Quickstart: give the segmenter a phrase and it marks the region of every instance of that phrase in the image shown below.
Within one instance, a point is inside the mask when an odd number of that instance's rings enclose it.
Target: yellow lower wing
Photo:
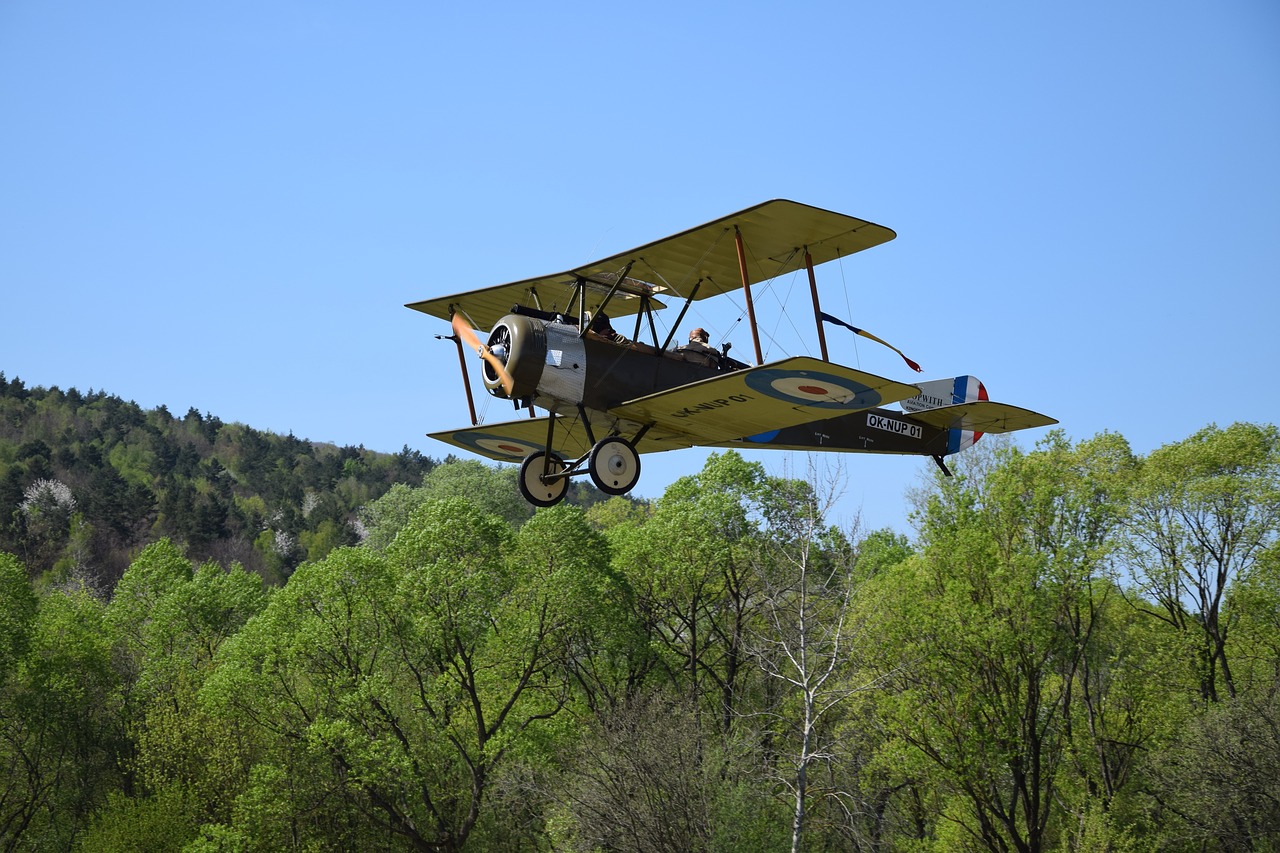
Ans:
[[[919,388],[846,367],[807,357],[796,357],[731,373],[632,400],[610,409],[609,417],[648,428],[635,450],[645,453],[684,448],[744,438],[795,425],[817,421],[888,404],[920,394]],[[430,437],[498,461],[520,461],[530,453],[545,450],[548,420],[547,416],[429,433]],[[567,460],[587,455],[591,447],[586,428],[578,417],[556,417],[552,449]],[[598,439],[610,431],[597,423],[595,432]]]
[[[726,441],[878,407],[920,394],[918,387],[809,357],[796,357],[727,374],[632,400],[610,409],[610,414],[643,424],[655,426],[665,433],[687,437],[690,445]]]
[[[548,417],[544,416],[442,431],[428,434],[433,438],[496,461],[507,462],[519,462],[531,453],[546,450]],[[553,437],[553,450],[566,460],[576,459],[588,453],[592,446],[585,428],[578,417],[557,417]],[[691,447],[694,443],[682,437],[654,432],[646,435],[636,449],[641,453],[646,453]],[[596,429],[596,437],[601,438],[608,432]]]

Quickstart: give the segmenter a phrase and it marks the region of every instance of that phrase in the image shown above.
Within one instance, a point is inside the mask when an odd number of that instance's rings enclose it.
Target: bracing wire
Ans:
[[[728,232],[727,228],[722,230],[706,247],[696,263],[686,273],[684,280],[678,285],[671,282],[643,256],[637,259],[643,264],[645,268],[651,271],[656,279],[669,290],[672,295],[681,299],[687,298],[681,289],[683,285],[696,278],[705,258],[711,254],[723,239]],[[691,306],[691,311],[699,321],[700,325],[712,325],[705,320],[703,312],[699,311],[695,306]],[[668,333],[672,330],[659,315],[657,321],[664,331]]]
[[[760,329],[757,320],[757,328],[766,338],[770,348],[780,345],[777,336],[778,328],[784,317],[798,337],[803,337],[796,328],[787,311],[786,304],[786,299],[779,300],[774,289],[774,285],[784,268],[793,260],[800,250],[798,247],[792,249],[790,253],[778,260],[774,267],[775,272],[763,276],[761,285],[755,298],[759,301],[767,296],[773,298],[778,307],[778,322],[774,324],[773,333]],[[758,268],[763,268],[763,264],[757,258],[748,244],[746,250],[753,265]],[[792,287],[794,284],[794,276],[792,276]]]
[[[843,263],[843,256],[837,249],[837,265],[840,271],[841,281],[841,286],[844,294],[846,305],[846,312],[845,316],[851,318],[855,317],[849,297],[849,288],[845,276],[845,271]],[[855,366],[861,370],[860,351],[856,337],[853,343],[855,355]]]

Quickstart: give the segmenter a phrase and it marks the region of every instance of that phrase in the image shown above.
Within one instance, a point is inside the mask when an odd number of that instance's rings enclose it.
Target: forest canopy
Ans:
[[[719,453],[652,502],[586,499],[533,513],[513,496],[510,468],[309,444],[192,412],[180,419],[99,394],[23,388],[15,379],[0,395],[0,819],[0,848],[32,850],[938,850],[1260,850],[1280,845],[1280,432],[1273,425],[1212,426],[1142,457],[1114,432],[1076,441],[1055,430],[1030,449],[988,438],[913,495],[915,535],[832,526],[826,515],[844,476],[838,465],[780,478],[733,452]]]

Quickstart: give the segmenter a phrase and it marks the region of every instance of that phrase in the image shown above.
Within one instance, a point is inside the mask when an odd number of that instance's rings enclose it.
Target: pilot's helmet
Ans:
[[[689,335],[690,342],[698,341],[705,344],[709,341],[709,336],[705,329],[699,327],[692,330]]]
[[[590,327],[591,331],[601,334],[609,335],[614,333],[609,317],[606,313],[601,311],[596,313],[591,320]]]

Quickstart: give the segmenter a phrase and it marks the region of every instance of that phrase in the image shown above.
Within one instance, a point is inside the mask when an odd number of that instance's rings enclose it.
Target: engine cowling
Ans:
[[[493,326],[486,344],[489,350],[501,360],[513,381],[513,389],[510,397],[517,399],[533,395],[536,390],[546,362],[547,350],[547,338],[544,321],[535,318],[508,313]],[[482,374],[485,387],[494,397],[509,398],[498,375],[490,364],[484,363]]]

